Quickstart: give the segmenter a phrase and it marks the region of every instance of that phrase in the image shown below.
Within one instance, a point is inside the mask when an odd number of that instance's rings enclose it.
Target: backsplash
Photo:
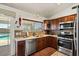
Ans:
[[[37,36],[38,37],[44,35],[46,33],[44,31],[40,31],[32,32],[23,32],[22,30],[18,31],[20,30],[15,30],[15,38],[21,38],[19,37],[24,38],[26,38],[32,36]]]
[[[30,36],[41,36],[45,34],[43,31],[38,31],[34,32],[27,32],[27,36],[29,37]]]

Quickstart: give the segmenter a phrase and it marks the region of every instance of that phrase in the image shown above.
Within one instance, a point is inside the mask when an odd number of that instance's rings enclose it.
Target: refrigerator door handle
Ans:
[[[77,45],[76,42],[77,44],[76,39],[76,20],[74,23],[74,48],[76,51]]]

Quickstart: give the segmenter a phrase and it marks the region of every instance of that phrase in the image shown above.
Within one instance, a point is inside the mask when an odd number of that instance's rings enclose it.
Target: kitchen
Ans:
[[[76,37],[78,38],[78,32],[77,34],[76,29],[79,33],[78,28],[78,22],[75,21],[78,21],[78,14],[77,14],[79,12],[77,11],[76,10],[73,14],[70,14],[54,18],[44,18],[43,21],[40,21],[29,19],[26,17],[28,16],[24,17],[26,16],[22,17],[22,16],[17,14],[19,17],[16,18],[18,19],[12,22],[10,20],[8,23],[12,24],[8,27],[10,27],[10,37],[11,35],[10,39],[13,39],[13,41],[11,40],[10,42],[13,42],[9,44],[9,45],[13,43],[14,44],[12,47],[15,47],[10,49],[13,49],[9,52],[13,53],[11,52],[15,53],[11,55],[16,56],[75,56],[79,55],[77,50],[78,50],[77,48],[75,51],[76,40],[73,40],[77,38]],[[14,19],[17,17],[14,17],[15,13],[11,13],[13,14],[6,14],[15,18],[11,18],[9,19]],[[9,2],[8,4],[4,4],[3,2],[3,5],[5,5],[9,6]],[[35,18],[39,17],[38,19],[41,19],[41,17],[38,16]],[[71,7],[72,11],[75,7],[73,7],[73,8]],[[68,6],[70,6],[66,4],[66,8]],[[71,6],[74,5],[75,4],[71,4]],[[6,15],[5,12],[4,14]],[[77,13],[74,13],[76,12],[77,12]],[[4,16],[3,14],[2,16]],[[48,15],[47,17],[49,17]],[[4,21],[3,23],[5,23]],[[78,48],[78,46],[76,47]],[[17,6],[17,3],[16,4]],[[64,7],[64,4],[63,5]],[[5,45],[6,47],[6,44]],[[13,50],[14,49],[14,52]]]

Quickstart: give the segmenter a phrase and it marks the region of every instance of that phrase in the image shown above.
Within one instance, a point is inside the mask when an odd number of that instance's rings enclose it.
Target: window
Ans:
[[[33,32],[38,31],[42,31],[43,27],[43,23],[41,22],[34,21],[28,20],[30,21],[26,20],[23,20],[23,30],[27,32]]]
[[[31,32],[29,31],[33,31],[31,30],[32,24],[25,24],[23,25],[24,27],[24,31]]]
[[[0,28],[4,28],[8,29],[10,25],[11,24],[5,24],[1,23],[3,24],[0,23]]]
[[[10,44],[9,40],[10,42],[10,35],[9,37],[10,31],[9,33],[10,29],[9,28],[10,24],[0,23],[0,46],[2,46]]]
[[[42,29],[42,25],[44,24],[36,22],[34,25],[36,31],[41,31]]]

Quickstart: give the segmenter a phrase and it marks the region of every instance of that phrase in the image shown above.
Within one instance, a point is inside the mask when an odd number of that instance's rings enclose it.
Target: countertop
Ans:
[[[43,37],[51,36],[52,37],[57,37],[57,35],[44,35],[39,37],[33,36],[32,36],[25,38],[15,38],[16,41],[26,40],[30,39],[28,40],[32,39],[35,39]]]

